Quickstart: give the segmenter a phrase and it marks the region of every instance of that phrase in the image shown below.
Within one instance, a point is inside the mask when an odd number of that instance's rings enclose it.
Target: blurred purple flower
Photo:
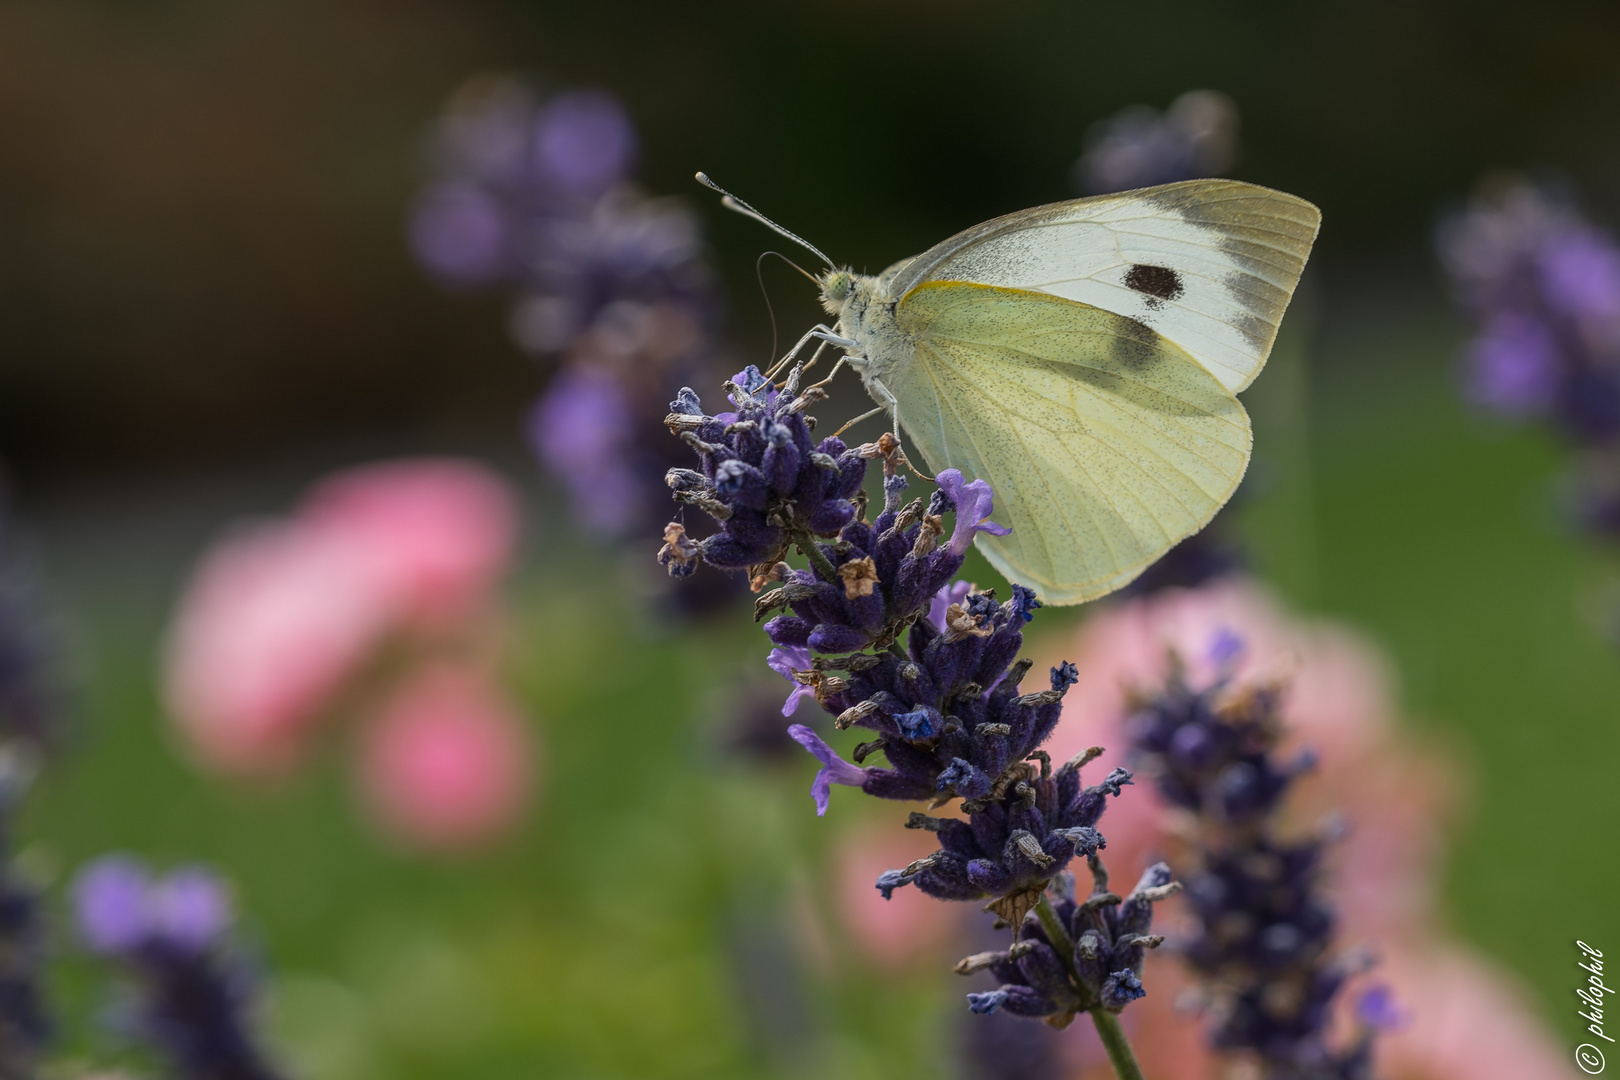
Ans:
[[[205,950],[221,937],[231,924],[233,913],[228,894],[217,877],[199,868],[183,868],[174,871],[154,885],[151,898],[152,929],[157,935],[182,947],[198,952]]]
[[[1235,104],[1223,94],[1208,90],[1195,90],[1178,97],[1163,114],[1147,106],[1131,106],[1094,125],[1086,137],[1086,150],[1074,167],[1074,186],[1085,194],[1103,194],[1202,177],[1216,176],[1229,167],[1235,154],[1238,114]]]
[[[461,175],[480,183],[508,187],[524,184],[532,168],[532,146],[539,99],[534,90],[521,81],[501,76],[484,76],[469,81],[454,94],[433,133],[431,151],[437,170],[447,175]]]
[[[488,285],[499,279],[508,270],[508,222],[499,202],[487,192],[473,185],[449,183],[428,189],[415,201],[410,218],[410,241],[416,257],[442,284],[452,287],[474,287]]]
[[[521,350],[560,364],[550,388],[529,418],[530,440],[544,464],[564,480],[579,524],[598,535],[623,535],[646,522],[647,498],[637,476],[655,476],[677,460],[675,449],[651,434],[663,402],[646,387],[705,382],[719,306],[697,218],[677,200],[647,198],[630,184],[638,134],[621,103],[602,90],[566,90],[548,98],[520,79],[484,77],[455,94],[430,136],[431,177],[411,209],[408,238],[419,262],[444,287],[498,287],[509,292],[508,333]]]
[[[636,134],[626,113],[614,97],[598,91],[577,91],[561,95],[549,103],[540,114],[536,135],[534,157],[537,174],[575,193],[588,196],[598,195],[628,175],[636,152]]]
[[[568,487],[576,512],[590,530],[611,534],[624,531],[639,515],[638,499],[645,489],[630,466],[627,452],[633,439],[630,407],[619,382],[599,371],[577,365],[559,373],[533,410],[530,428],[531,440],[542,460]]]
[[[1620,315],[1620,250],[1611,238],[1594,229],[1575,229],[1552,239],[1540,250],[1538,259],[1543,288],[1550,306],[1576,318],[1607,319]]]
[[[152,884],[146,869],[137,861],[127,856],[109,855],[98,860],[82,871],[74,886],[73,895],[75,911],[80,933],[86,944],[94,951],[106,954],[117,954],[135,949],[145,940],[151,930],[150,893]]]
[[[1228,628],[1217,633],[1218,675],[1196,690],[1179,661],[1172,660],[1169,677],[1153,696],[1142,698],[1126,722],[1130,759],[1154,782],[1162,800],[1187,816],[1190,850],[1184,872],[1189,923],[1178,940],[1179,953],[1202,984],[1217,1019],[1208,1036],[1213,1049],[1243,1051],[1259,1060],[1259,1076],[1363,1080],[1371,1075],[1374,1023],[1345,1041],[1334,1037],[1334,1003],[1357,964],[1333,952],[1338,919],[1320,871],[1331,834],[1301,835],[1282,826],[1284,798],[1315,761],[1309,753],[1282,755],[1281,691],[1274,686],[1234,686],[1232,642],[1241,640]],[[1115,991],[1133,996],[1139,988],[1122,981]],[[1238,935],[1232,926],[1252,928]],[[1286,991],[1288,1006],[1277,1006]]]
[[[223,885],[212,874],[197,868],[181,869],[155,879],[141,862],[128,855],[109,855],[86,866],[73,886],[79,934],[89,949],[118,962],[134,983],[135,996],[116,1016],[125,1029],[163,1054],[176,1080],[275,1080],[279,1075],[257,1047],[249,1026],[253,974],[225,940],[234,916]]]
[[[183,868],[155,880],[140,861],[128,855],[108,855],[85,867],[74,884],[73,899],[81,937],[92,950],[108,955],[129,954],[154,945],[196,954],[207,950],[225,933],[234,917],[227,894],[216,876],[199,868]]]
[[[1475,403],[1509,417],[1526,417],[1542,413],[1552,404],[1558,392],[1560,375],[1556,341],[1543,323],[1523,314],[1509,311],[1499,316],[1471,343],[1468,353],[1469,394]]]
[[[1614,463],[1608,460],[1620,444],[1620,245],[1611,234],[1586,222],[1566,192],[1543,184],[1497,179],[1461,210],[1444,219],[1436,233],[1436,246],[1461,304],[1476,325],[1476,334],[1465,350],[1467,396],[1481,407],[1516,421],[1544,417],[1584,453],[1577,466],[1575,504],[1581,507],[1603,502]],[[1576,514],[1585,526],[1603,531],[1602,517],[1582,510]]]

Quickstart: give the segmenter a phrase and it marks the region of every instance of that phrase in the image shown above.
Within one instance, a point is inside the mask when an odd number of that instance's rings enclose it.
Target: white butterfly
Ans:
[[[933,472],[953,467],[991,483],[1008,536],[979,535],[977,542],[997,570],[1054,604],[1080,603],[1124,586],[1181,540],[1204,527],[1236,489],[1250,459],[1252,436],[1246,412],[1236,397],[1262,369],[1320,226],[1319,209],[1294,196],[1230,180],[1196,180],[1023,210],[977,225],[874,277],[833,269],[819,276],[824,306],[838,321],[808,334],[840,347],[877,403],[889,410]]]

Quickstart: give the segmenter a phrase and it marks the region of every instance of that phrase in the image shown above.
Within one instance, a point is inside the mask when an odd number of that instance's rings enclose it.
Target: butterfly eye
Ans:
[[[841,301],[849,295],[853,282],[853,275],[846,271],[835,271],[826,275],[823,281],[823,288],[825,296],[831,301]]]

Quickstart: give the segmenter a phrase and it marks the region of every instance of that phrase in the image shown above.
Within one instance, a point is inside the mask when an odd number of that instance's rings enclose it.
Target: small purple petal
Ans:
[[[955,526],[947,548],[956,557],[964,556],[975,534],[982,531],[998,536],[1007,535],[1012,530],[988,520],[993,510],[993,493],[989,484],[982,479],[966,482],[961,472],[955,469],[947,469],[936,476],[936,483],[950,497],[956,508]]]
[[[792,716],[804,698],[814,696],[814,688],[799,683],[792,675],[793,670],[808,670],[811,666],[811,656],[808,648],[801,646],[772,648],[766,663],[771,669],[784,677],[793,687],[783,707],[782,716]]]
[[[852,764],[844,760],[834,751],[809,727],[796,724],[789,727],[789,734],[822,763],[823,767],[818,773],[812,785],[812,795],[816,803],[818,816],[824,816],[829,802],[831,783],[859,787],[864,783],[870,770]]]
[[[150,878],[144,866],[131,856],[112,855],[97,860],[80,872],[73,889],[74,906],[80,933],[91,950],[103,953],[119,953],[134,948],[147,938],[152,928],[152,922],[149,898]]]

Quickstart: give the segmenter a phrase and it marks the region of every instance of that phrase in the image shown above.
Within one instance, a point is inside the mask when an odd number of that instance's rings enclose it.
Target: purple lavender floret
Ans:
[[[699,469],[671,469],[665,479],[677,502],[703,509],[720,524],[720,531],[696,544],[696,558],[722,570],[750,570],[756,579],[782,580],[783,570],[768,578],[792,546],[814,547],[814,557],[838,559],[840,567],[852,561],[833,550],[844,545],[813,545],[812,537],[833,538],[856,520],[858,497],[868,461],[861,448],[850,448],[834,436],[815,442],[811,433],[814,421],[804,415],[805,407],[823,395],[815,388],[799,394],[797,368],[780,391],[751,366],[727,383],[736,412],[706,415],[695,392],[685,387],[673,402],[665,424],[697,453]],[[853,566],[823,581],[807,570],[790,579],[792,596],[816,596],[842,613],[854,605],[868,617],[882,614],[883,598],[857,578],[859,568]],[[807,645],[808,635],[771,635],[780,646]],[[691,560],[664,560],[674,574]]]
[[[1371,1075],[1373,1036],[1380,1027],[1363,1016],[1358,1034],[1345,1046],[1330,1046],[1329,1029],[1340,991],[1362,964],[1332,955],[1336,918],[1320,880],[1327,835],[1282,839],[1277,835],[1282,800],[1294,782],[1311,767],[1309,754],[1283,762],[1277,749],[1283,735],[1275,688],[1233,688],[1224,675],[1199,691],[1191,688],[1178,666],[1161,692],[1141,705],[1127,723],[1132,762],[1153,779],[1165,800],[1192,813],[1199,824],[1198,862],[1184,878],[1192,917],[1192,932],[1177,943],[1180,955],[1207,983],[1216,1005],[1211,1044],[1223,1050],[1248,1050],[1260,1056],[1265,1077],[1364,1080]],[[1230,659],[1233,646],[1222,640],[1218,650]]]
[[[223,885],[211,873],[188,867],[155,879],[141,862],[129,856],[111,855],[86,866],[75,883],[74,899],[80,936],[90,950],[118,962],[131,976],[133,995],[114,1016],[119,1025],[166,1056],[175,1076],[190,1080],[276,1080],[281,1074],[269,1064],[254,1040],[248,1023],[253,997],[253,973],[230,941],[231,907]]]
[[[988,969],[1002,984],[994,991],[968,994],[969,1010],[986,1014],[1000,1010],[1031,1018],[1059,1018],[1094,1009],[1117,1013],[1145,994],[1140,976],[1147,951],[1163,943],[1163,936],[1151,934],[1153,905],[1180,889],[1164,862],[1150,867],[1130,894],[1122,898],[1108,890],[1108,874],[1095,855],[1087,860],[1094,880],[1092,894],[1081,902],[1073,894],[1073,878],[1065,874],[1057,883],[1059,895],[1051,905],[1062,933],[1056,942],[1043,921],[1032,912],[1024,916],[1016,943],[1007,951],[983,953],[966,958],[955,969],[964,975]]]

